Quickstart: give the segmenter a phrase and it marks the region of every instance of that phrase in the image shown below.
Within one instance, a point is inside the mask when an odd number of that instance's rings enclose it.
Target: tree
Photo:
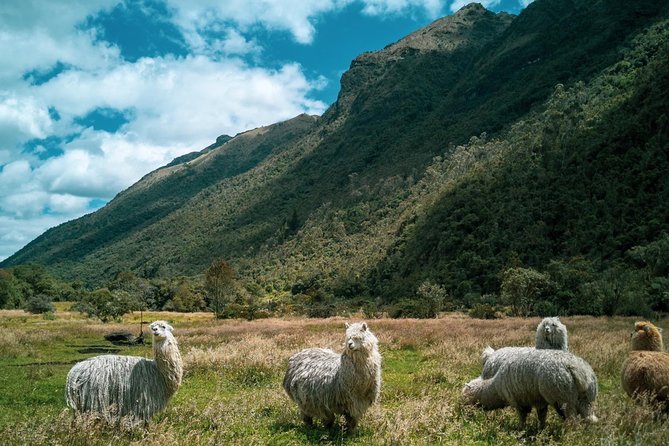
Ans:
[[[23,296],[20,285],[10,270],[4,269],[0,269],[0,308],[15,308],[20,305],[23,299]]]
[[[429,318],[433,318],[437,316],[442,309],[448,297],[448,293],[444,287],[438,284],[434,284],[426,280],[418,288],[416,294],[420,304],[424,309],[424,317]]]
[[[501,295],[502,301],[506,304],[511,305],[513,315],[520,316],[525,316],[529,314],[534,304],[540,301],[543,296],[552,289],[552,283],[548,276],[531,268],[514,267],[505,270],[502,274]]]
[[[183,278],[174,286],[173,296],[170,301],[166,304],[167,309],[180,312],[185,312],[200,311],[205,307],[205,303],[202,298],[201,294],[194,291],[190,283],[187,279]]]
[[[90,317],[97,317],[104,323],[113,320],[120,320],[123,315],[132,311],[139,307],[139,302],[131,296],[128,292],[121,290],[117,290],[111,291],[107,288],[101,288],[90,293],[86,293],[82,300],[74,306],[74,309],[83,313]]]
[[[25,265],[20,265],[12,269],[14,277],[28,285],[31,291],[31,295],[43,294],[53,298],[58,294],[56,288],[56,282],[43,266],[36,264],[29,264]]]
[[[593,266],[591,260],[578,256],[566,260],[560,259],[553,259],[546,267],[546,272],[555,285],[554,302],[558,310],[563,314],[589,314],[598,315],[601,310],[596,302],[589,293],[589,288],[587,285],[594,281],[595,277]]]
[[[213,261],[211,265],[207,270],[205,276],[205,288],[208,293],[210,304],[217,319],[223,315],[226,305],[232,300],[235,280],[235,275],[234,271],[227,261],[221,258]]]

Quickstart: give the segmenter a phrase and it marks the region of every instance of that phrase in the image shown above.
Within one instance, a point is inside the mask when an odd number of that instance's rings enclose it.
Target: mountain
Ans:
[[[438,283],[459,301],[472,304],[483,295],[499,291],[499,272],[509,265],[520,264],[543,270],[572,267],[575,258],[585,259],[591,277],[600,277],[627,260],[633,247],[656,246],[669,232],[668,135],[669,7],[665,1],[628,2],[620,0],[536,0],[518,16],[493,13],[474,3],[378,51],[359,55],[342,77],[339,98],[322,117],[304,116],[230,137],[223,137],[203,151],[183,157],[145,176],[99,211],[48,230],[0,266],[39,262],[61,277],[99,285],[121,271],[132,271],[143,277],[200,274],[215,258],[227,258],[242,278],[268,293],[290,290],[293,295],[320,291],[345,300],[367,294],[388,301],[414,295],[420,283]]]

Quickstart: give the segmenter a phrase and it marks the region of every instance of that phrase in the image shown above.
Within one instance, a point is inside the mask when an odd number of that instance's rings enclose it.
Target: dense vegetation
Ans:
[[[626,2],[617,0],[537,0],[516,18],[470,6],[441,22],[457,44],[420,50],[398,43],[380,52],[360,56],[344,76],[339,100],[319,119],[306,116],[240,135],[150,174],[98,212],[50,230],[0,265],[6,268],[29,262],[43,263],[58,279],[83,282],[88,290],[105,287],[119,275],[131,272],[142,282],[187,282],[201,308],[212,308],[204,277],[214,260],[224,258],[238,274],[228,302],[244,316],[257,310],[328,315],[347,307],[362,307],[370,314],[431,316],[440,309],[473,308],[474,314],[493,317],[500,309],[518,314],[647,314],[669,311],[669,62],[669,7],[665,1]]]

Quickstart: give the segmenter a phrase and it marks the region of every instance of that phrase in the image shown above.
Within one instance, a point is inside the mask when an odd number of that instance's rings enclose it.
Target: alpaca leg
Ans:
[[[355,418],[348,414],[345,414],[346,425],[348,430],[351,431],[355,429],[357,425],[357,421]]]
[[[566,414],[562,407],[557,403],[553,404],[553,406],[558,414],[563,420],[566,419]]]
[[[314,425],[313,424],[313,418],[310,416],[304,413],[301,413],[301,416],[304,423],[308,426]]]
[[[335,419],[334,415],[330,415],[330,416],[324,419],[323,423],[325,427],[329,429],[333,427]]]
[[[531,407],[516,406],[516,410],[518,415],[520,419],[520,424],[521,428],[524,428],[525,426],[526,421],[527,417],[531,410]]]
[[[598,422],[598,417],[594,414],[590,405],[579,405],[577,409],[577,411],[581,417],[583,417],[587,422],[594,423]]]
[[[548,406],[538,406],[537,409],[537,413],[539,421],[539,426],[540,430],[545,428],[548,409]]]

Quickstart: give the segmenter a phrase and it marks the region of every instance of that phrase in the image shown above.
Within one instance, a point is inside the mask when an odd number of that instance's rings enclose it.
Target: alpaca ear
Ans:
[[[170,324],[166,323],[165,326],[166,324],[166,329],[171,332],[174,330],[172,326]]]
[[[660,327],[656,327],[659,332],[662,333],[663,331],[664,330]]]
[[[367,325],[364,321],[362,324],[362,330],[365,331],[367,330]]]

